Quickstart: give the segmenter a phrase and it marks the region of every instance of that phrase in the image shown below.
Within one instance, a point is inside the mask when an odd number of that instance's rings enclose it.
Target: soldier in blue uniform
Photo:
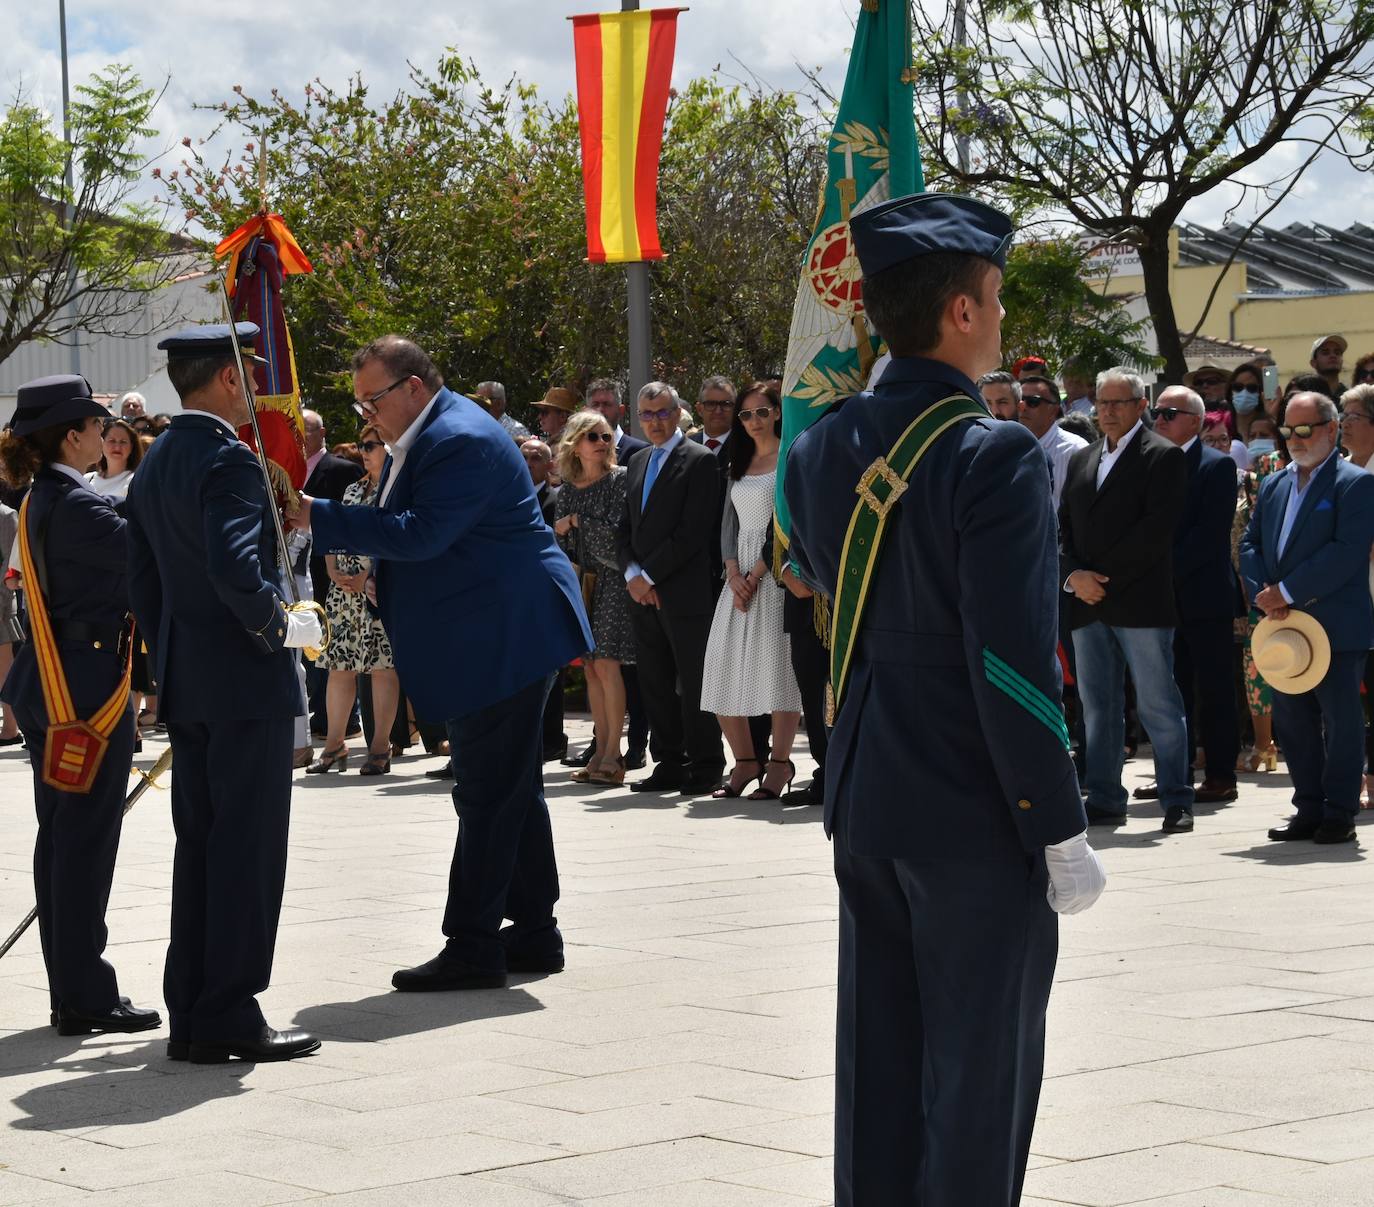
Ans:
[[[1085,838],[1086,822],[1062,716],[1056,646],[1058,595],[1056,537],[1045,456],[1025,427],[991,420],[973,382],[1000,362],[1000,282],[1012,228],[1007,216],[971,198],[925,194],[892,200],[853,217],[851,229],[862,271],[865,309],[894,356],[873,388],[835,407],[792,444],[785,486],[793,523],[791,555],[802,578],[833,600],[832,677],[838,708],[826,763],[826,815],[841,898],[838,1017],[835,1185],[838,1206],[1015,1207],[1019,1200],[1042,1075],[1045,1012],[1057,953],[1056,913],[1083,910],[1098,896],[1106,879]]]
[[[287,611],[280,596],[276,542],[262,467],[236,431],[249,417],[228,327],[192,327],[163,340],[170,378],[185,408],[143,459],[128,496],[130,595],[159,683],[159,718],[165,722],[174,756],[171,802],[176,835],[170,940],[163,983],[170,1023],[169,1058],[212,1064],[230,1059],[283,1060],[316,1050],[320,1041],[300,1030],[279,1032],[267,1026],[255,997],[269,982],[286,866],[294,719],[303,707],[291,648],[320,643],[318,620]],[[258,333],[255,324],[239,323],[239,339],[248,344]]]
[[[23,506],[22,564],[26,566],[30,638],[20,649],[0,695],[14,711],[31,756],[38,823],[34,870],[40,938],[49,982],[52,1021],[62,1035],[141,1031],[161,1025],[157,1011],[137,1008],[119,994],[115,971],[102,955],[107,939],[105,912],[110,893],[135,740],[135,723],[128,696],[131,631],[125,573],[125,524],[108,499],[90,490],[83,475],[101,456],[104,408],[92,399],[89,384],[80,376],[62,375],[29,382],[19,388],[15,417],[0,441],[0,472],[12,488],[33,484]]]

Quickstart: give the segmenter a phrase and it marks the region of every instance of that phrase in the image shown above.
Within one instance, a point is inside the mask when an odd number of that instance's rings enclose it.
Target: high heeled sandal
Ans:
[[[602,762],[589,769],[588,782],[610,785],[620,785],[624,783],[626,771],[625,760],[622,756],[611,762]]]
[[[370,753],[358,773],[363,776],[377,776],[388,774],[391,768],[391,759],[389,753]]]
[[[332,750],[326,749],[319,759],[309,765],[306,769],[306,774],[326,774],[335,770],[342,772],[346,769],[348,754],[347,745],[341,744]]]
[[[775,792],[764,785],[762,781],[764,777],[760,777],[760,787],[750,794],[749,800],[778,800],[787,795],[791,785],[796,776],[796,769],[792,760],[778,760],[770,758],[767,762],[771,765],[786,766],[789,770],[789,774],[780,792]]]
[[[737,789],[728,781],[711,794],[713,799],[736,798],[741,796],[751,783],[762,779],[762,772],[749,776]],[[743,764],[751,764],[762,769],[763,762],[754,757],[737,759],[731,774]]]
[[[1261,771],[1270,772],[1276,771],[1277,759],[1276,747],[1272,744],[1265,748],[1257,748],[1242,756],[1240,769],[1251,772]]]

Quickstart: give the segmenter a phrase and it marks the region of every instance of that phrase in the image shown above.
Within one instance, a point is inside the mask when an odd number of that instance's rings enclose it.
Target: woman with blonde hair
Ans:
[[[589,703],[594,719],[596,755],[588,765],[571,773],[574,781],[604,784],[623,784],[625,768],[620,749],[626,709],[625,688],[620,666],[635,660],[628,590],[617,561],[616,535],[626,500],[625,468],[616,464],[613,430],[599,411],[576,412],[563,428],[557,448],[557,463],[563,483],[555,505],[554,530],[564,550],[580,569],[595,646],[584,658]]]

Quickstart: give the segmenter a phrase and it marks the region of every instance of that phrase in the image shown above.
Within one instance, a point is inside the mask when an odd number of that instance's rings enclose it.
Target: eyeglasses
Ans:
[[[1026,406],[1034,409],[1043,404],[1054,406],[1058,405],[1051,398],[1034,394],[1025,394],[1023,391],[1022,400]]]
[[[1199,413],[1179,408],[1167,407],[1169,408],[1152,408],[1150,412],[1151,416],[1154,420],[1172,422],[1181,415],[1188,415],[1195,416]]]
[[[595,442],[599,441],[609,443],[613,441],[613,433],[608,432],[604,433],[594,431],[585,433],[585,438],[590,441]]]
[[[1132,397],[1125,399],[1108,399],[1098,398],[1095,405],[1100,411],[1103,407],[1130,406],[1143,401],[1143,398]]]
[[[369,412],[375,412],[376,404],[385,396],[410,380],[409,374],[374,394],[358,400],[353,403],[353,408],[358,415],[366,417]]]
[[[676,408],[668,408],[666,409],[650,411],[641,409],[638,413],[641,421],[665,421],[673,417],[676,413]]]
[[[1341,426],[1353,421],[1358,421],[1366,423],[1374,423],[1374,418],[1360,412],[1345,411],[1342,415],[1340,419]]]
[[[727,409],[731,408],[733,404],[732,400],[723,399],[719,400],[713,399],[705,399],[698,402],[698,409],[710,409],[714,410]]]
[[[1303,439],[1310,438],[1314,433],[1316,429],[1330,423],[1330,420],[1323,420],[1313,423],[1308,423],[1292,425],[1280,425],[1278,429],[1280,435],[1286,440],[1296,435]]]
[[[379,449],[385,449],[385,442],[368,440],[368,441],[361,442],[358,446],[362,452],[369,454]]]
[[[741,422],[746,422],[754,418],[763,419],[770,417],[775,409],[771,406],[762,407],[748,410],[742,410],[737,414]]]

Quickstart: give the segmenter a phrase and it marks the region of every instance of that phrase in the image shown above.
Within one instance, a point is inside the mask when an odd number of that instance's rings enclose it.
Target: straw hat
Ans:
[[[1253,660],[1260,675],[1274,690],[1289,694],[1298,694],[1312,690],[1323,680],[1329,667],[1331,654],[1329,638],[1321,625],[1311,614],[1291,608],[1285,620],[1263,619],[1257,624],[1251,638]]]

